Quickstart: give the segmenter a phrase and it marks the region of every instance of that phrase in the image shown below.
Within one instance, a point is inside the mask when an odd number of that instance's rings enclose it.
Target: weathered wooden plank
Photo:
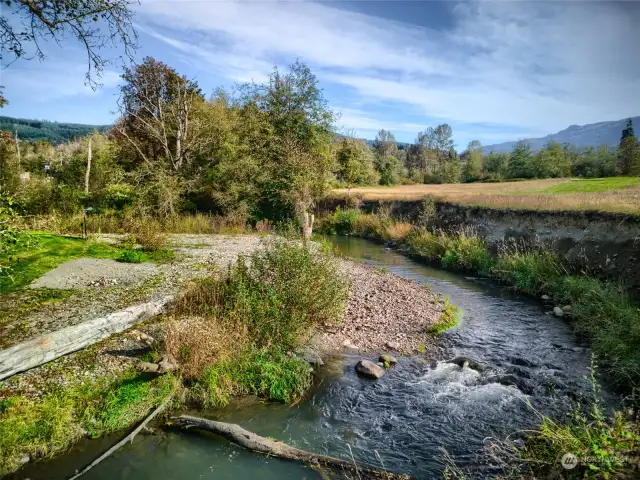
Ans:
[[[0,351],[0,381],[24,371],[52,361],[62,356],[92,345],[139,322],[146,320],[162,312],[171,300],[173,296],[166,296],[161,299],[129,307],[123,310],[116,312],[50,333],[41,335],[4,350]]]

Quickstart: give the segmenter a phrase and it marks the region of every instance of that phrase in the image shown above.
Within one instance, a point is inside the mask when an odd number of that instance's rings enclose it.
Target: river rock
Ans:
[[[550,298],[549,295],[545,295],[547,294],[543,295],[542,294],[541,298],[543,301],[547,301],[551,299]]]
[[[397,359],[393,356],[388,354],[381,354],[379,357],[379,362],[381,362],[384,364],[388,364],[393,365],[397,363]]]
[[[484,370],[484,366],[477,361],[471,358],[462,356],[458,356],[450,360],[447,360],[446,363],[450,363],[458,365],[461,368],[463,368],[465,364],[470,368],[481,372]]]
[[[378,379],[385,375],[385,372],[383,368],[369,360],[360,360],[355,367],[356,372],[362,376],[373,379]]]
[[[562,308],[556,306],[555,308],[554,306],[553,312],[556,317],[562,317],[564,316],[564,312]]]
[[[314,350],[308,347],[302,347],[295,352],[296,356],[306,362],[313,366],[323,366],[324,362],[318,353]]]
[[[571,313],[572,311],[572,306],[570,305],[566,305],[562,307],[562,311],[565,313]]]
[[[400,347],[399,342],[389,341],[385,343],[385,347],[393,351],[398,351]]]

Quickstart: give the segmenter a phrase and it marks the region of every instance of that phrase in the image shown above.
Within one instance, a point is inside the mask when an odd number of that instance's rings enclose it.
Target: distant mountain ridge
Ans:
[[[55,144],[66,142],[75,138],[85,136],[96,130],[100,132],[107,132],[111,127],[111,125],[93,125],[55,122],[43,120],[28,119],[24,119],[4,116],[0,116],[0,130],[8,131],[12,133],[17,133],[20,139],[34,141],[41,140],[45,140]]]
[[[556,133],[539,138],[533,138],[527,139],[531,144],[534,151],[540,150],[548,141],[556,141],[560,143],[567,143],[580,148],[587,147],[597,147],[601,145],[609,145],[614,147],[619,145],[622,131],[626,126],[627,118],[619,120],[594,123],[581,126],[577,125],[572,125],[567,128]],[[510,153],[517,142],[514,141],[484,146],[484,152]],[[637,132],[640,131],[640,116],[631,117]]]

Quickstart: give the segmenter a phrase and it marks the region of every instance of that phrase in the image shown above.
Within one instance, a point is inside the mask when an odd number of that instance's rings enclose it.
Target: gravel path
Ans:
[[[43,288],[62,289],[82,289],[97,286],[131,285],[139,282],[158,273],[158,267],[152,263],[142,263],[136,264],[119,262],[110,259],[78,258],[66,262],[37,279],[28,286],[33,289]]]
[[[91,319],[135,304],[157,299],[177,292],[187,281],[209,274],[212,268],[225,268],[242,254],[249,254],[261,245],[262,237],[255,235],[170,235],[169,239],[177,256],[176,261],[163,264],[124,264],[113,261],[84,258],[66,262],[38,279],[28,289],[10,294],[1,299],[0,313],[3,317],[0,322],[0,348],[5,348],[40,334],[47,333]],[[68,290],[68,298],[60,302],[39,301],[37,295],[44,287]],[[123,236],[105,235],[101,240],[113,243]],[[93,271],[86,267],[95,266]]]

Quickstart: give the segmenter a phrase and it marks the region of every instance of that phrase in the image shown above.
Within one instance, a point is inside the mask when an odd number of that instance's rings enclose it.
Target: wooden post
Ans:
[[[313,228],[314,221],[315,219],[314,214],[310,214],[305,210],[302,215],[302,224],[303,242],[306,244],[311,239]]]
[[[18,166],[18,172],[20,175],[21,165],[21,156],[19,139],[18,134],[16,128],[14,137],[15,141],[17,154]]]

